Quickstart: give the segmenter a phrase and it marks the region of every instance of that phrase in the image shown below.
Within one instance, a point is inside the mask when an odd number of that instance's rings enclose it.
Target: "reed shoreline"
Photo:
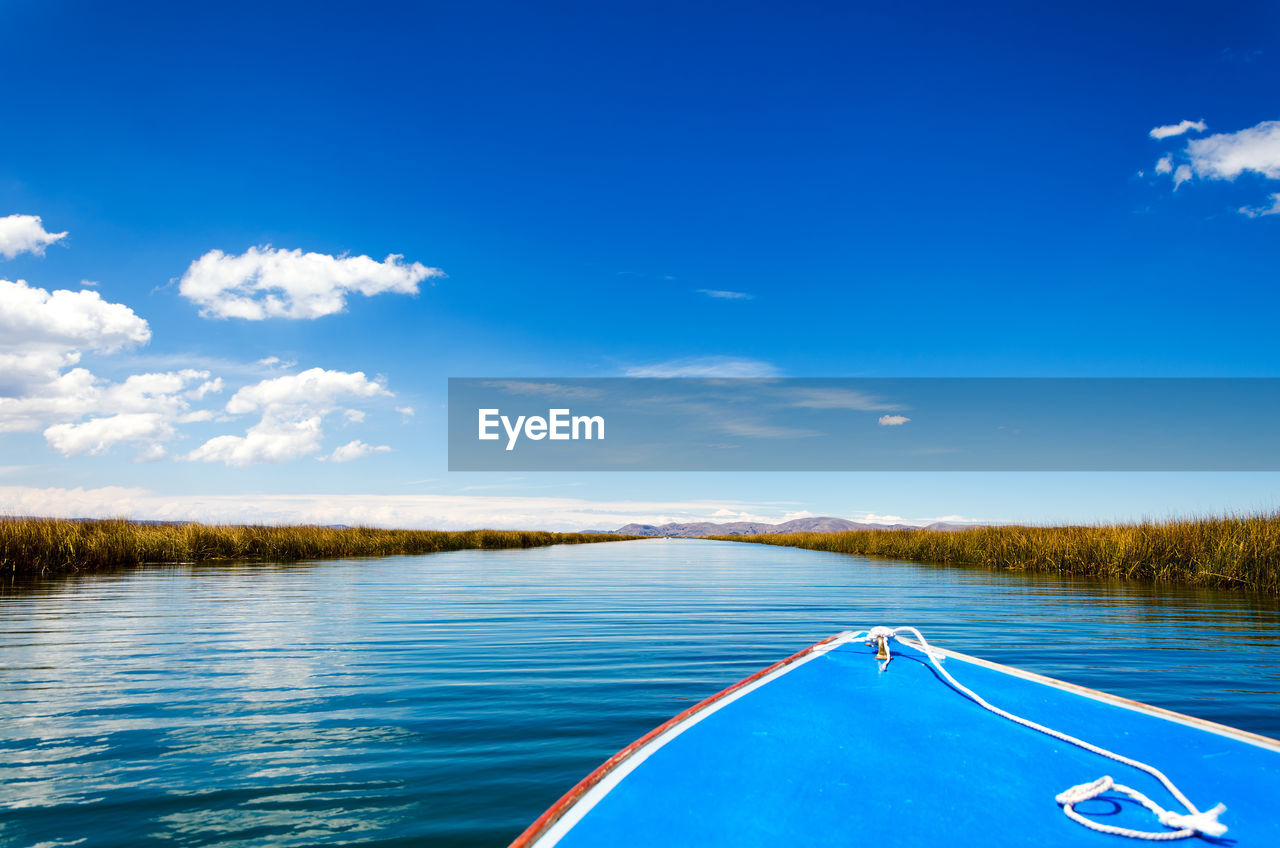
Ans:
[[[989,526],[956,531],[904,530],[871,530],[834,533],[803,533],[705,537],[718,540],[766,544],[945,565],[969,565],[1012,571],[1133,579],[1218,588],[1244,589],[1280,596],[1280,512],[1268,515],[1186,519],[1128,524],[1065,526]]]
[[[0,575],[37,576],[102,570],[142,564],[191,563],[226,560],[287,562],[308,559],[419,554],[469,549],[505,549],[629,540],[637,537],[627,535],[485,530],[455,531],[391,530],[359,527],[337,528],[307,525],[270,526],[258,525],[153,524],[121,520],[77,520],[30,518],[0,518]]]

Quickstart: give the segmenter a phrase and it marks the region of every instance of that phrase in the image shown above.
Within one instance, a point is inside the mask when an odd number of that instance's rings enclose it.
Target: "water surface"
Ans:
[[[257,846],[362,845],[503,846],[575,781],[622,746],[696,701],[832,632],[879,623],[916,625],[941,645],[1268,735],[1280,736],[1280,604],[1269,598],[1216,591],[930,567],[801,550],[722,542],[648,541],[283,565],[250,564],[151,568],[17,586],[0,597],[0,846]]]

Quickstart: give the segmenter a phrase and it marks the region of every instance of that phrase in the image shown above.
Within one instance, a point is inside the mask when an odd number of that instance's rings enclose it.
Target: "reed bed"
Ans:
[[[1194,586],[1243,587],[1270,594],[1280,594],[1280,512],[1266,515],[1187,519],[1129,524],[1078,526],[992,526],[957,531],[889,530],[709,537],[721,540],[751,542],[931,563],[974,565],[1006,570],[1148,580]]]
[[[77,521],[58,519],[0,518],[0,574],[18,575],[100,570],[144,563],[202,562],[212,560],[291,561],[309,559],[427,553],[465,549],[502,549],[627,540],[638,537],[609,534],[557,533],[533,531],[472,530],[463,532],[340,528],[302,525],[282,526],[179,524],[151,524],[120,520]]]

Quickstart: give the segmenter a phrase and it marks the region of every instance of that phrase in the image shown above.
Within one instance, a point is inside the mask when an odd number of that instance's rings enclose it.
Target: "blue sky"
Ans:
[[[0,310],[0,444],[0,510],[26,512],[440,525],[610,526],[615,520],[812,514],[1037,521],[1094,520],[1277,507],[1277,474],[448,474],[444,399],[448,377],[733,373],[748,376],[1280,376],[1274,265],[1280,216],[1267,214],[1280,191],[1279,10],[1266,3],[1077,4],[1058,10],[1022,4],[360,4],[181,5],[8,2],[0,5],[0,54],[7,119],[0,144],[0,276],[12,283]]]

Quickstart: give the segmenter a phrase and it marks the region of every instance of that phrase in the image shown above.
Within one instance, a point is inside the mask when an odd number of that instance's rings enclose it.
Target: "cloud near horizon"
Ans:
[[[0,218],[0,255],[7,259],[11,259],[23,253],[31,253],[38,256],[44,256],[46,246],[62,240],[69,234],[65,231],[60,233],[50,233],[45,231],[41,216],[15,214]]]
[[[480,528],[567,531],[616,529],[627,523],[656,524],[714,521],[747,521],[774,523],[814,515],[792,503],[694,500],[657,501],[635,500],[604,500],[542,496],[333,494],[297,495],[171,495],[130,487],[70,488],[0,486],[0,515],[47,516],[73,518],[123,518],[214,523],[289,524],[338,524],[410,529],[464,530]],[[845,516],[855,521],[929,524],[938,518],[911,518],[861,511]],[[975,521],[950,515],[946,520]]]
[[[401,254],[391,254],[381,263],[367,256],[338,256],[268,247],[253,247],[237,257],[212,249],[192,263],[179,281],[179,294],[201,307],[200,315],[210,318],[237,318],[256,321],[270,318],[313,319],[345,311],[349,293],[371,296],[383,293],[416,294],[421,281],[445,276],[443,270],[418,263],[405,263]]]

